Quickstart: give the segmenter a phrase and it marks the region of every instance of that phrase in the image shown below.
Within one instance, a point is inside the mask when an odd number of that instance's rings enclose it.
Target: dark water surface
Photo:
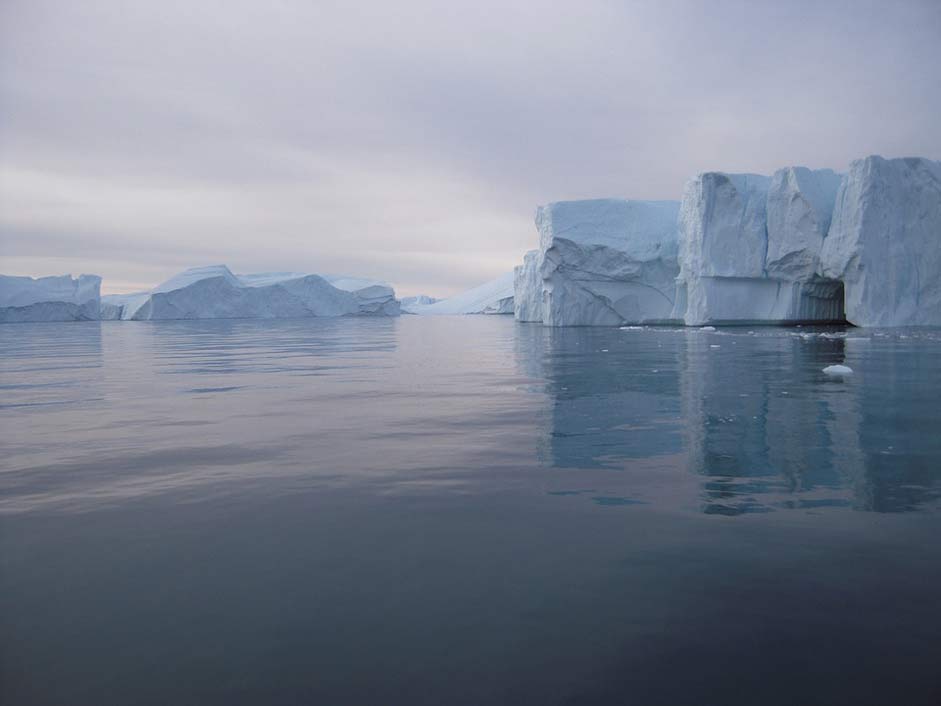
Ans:
[[[941,332],[785,329],[666,330],[546,329],[498,317],[10,325],[0,327],[0,704],[939,704],[941,698]],[[856,371],[847,379],[830,379],[820,370],[844,362]]]

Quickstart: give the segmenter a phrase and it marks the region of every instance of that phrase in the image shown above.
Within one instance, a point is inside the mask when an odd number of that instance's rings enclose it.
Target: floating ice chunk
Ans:
[[[514,314],[514,272],[509,272],[496,279],[451,297],[426,306],[413,306],[409,309],[409,313],[425,315],[500,314]]]
[[[830,376],[841,377],[847,376],[853,374],[853,370],[848,366],[840,364],[837,364],[828,366],[823,369],[823,373]]]
[[[713,326],[701,326],[699,330],[701,331],[708,332],[715,332],[716,328]]]

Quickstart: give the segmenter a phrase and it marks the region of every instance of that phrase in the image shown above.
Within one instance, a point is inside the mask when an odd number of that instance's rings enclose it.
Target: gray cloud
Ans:
[[[766,172],[790,163],[843,169],[851,159],[871,153],[941,157],[941,93],[937,90],[941,53],[941,5],[935,2],[688,2],[472,3],[190,2],[6,0],[0,14],[0,270],[21,274],[90,271],[104,275],[107,289],[147,286],[190,264],[225,262],[237,270],[288,269],[353,273],[389,279],[404,293],[445,294],[507,271],[536,240],[530,218],[535,205],[551,200],[603,196],[677,198],[686,176],[707,169]]]

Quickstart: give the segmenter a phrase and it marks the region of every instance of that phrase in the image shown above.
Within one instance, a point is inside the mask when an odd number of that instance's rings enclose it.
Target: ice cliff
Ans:
[[[83,274],[76,279],[69,275],[35,278],[0,275],[0,322],[55,321],[97,320],[99,316],[101,277]]]
[[[540,238],[539,250],[529,252],[515,272],[516,317],[522,321],[539,321],[552,326],[585,325],[617,325],[627,323],[663,323],[671,319],[675,295],[675,279],[678,273],[677,254],[677,214],[680,203],[673,201],[639,201],[601,199],[552,203],[538,208],[535,219]]]
[[[119,318],[127,320],[238,318],[286,318],[320,316],[373,315],[398,315],[399,309],[392,288],[382,283],[346,277],[333,277],[333,282],[319,275],[283,272],[236,275],[223,265],[188,269],[147,292],[103,297],[102,318]]]
[[[941,325],[941,163],[919,158],[888,159],[872,156],[853,162],[840,187],[831,226],[822,247],[821,270],[824,277],[842,281],[845,288],[846,319],[859,326]]]
[[[411,304],[406,310],[408,313],[424,315],[500,314],[514,314],[514,273],[510,272],[496,279],[461,293],[428,305]]]
[[[814,171],[801,167],[778,170],[772,177],[748,174],[703,173],[687,182],[680,211],[680,274],[678,280],[678,302],[674,314],[688,325],[715,323],[777,323],[807,321],[830,321],[842,319],[842,291],[838,283],[824,281],[817,275],[820,249],[829,224],[840,176],[829,170]]]
[[[714,172],[701,173],[687,182],[678,209],[676,203],[605,200],[555,203],[538,209],[536,219],[540,248],[527,254],[515,273],[515,318],[558,326],[678,321],[690,325],[847,321],[862,326],[941,325],[941,163],[919,158],[887,159],[874,156],[853,162],[847,175],[795,166],[779,170],[771,176]]]

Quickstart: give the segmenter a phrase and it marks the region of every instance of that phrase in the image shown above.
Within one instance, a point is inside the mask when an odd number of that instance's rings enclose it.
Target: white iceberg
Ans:
[[[83,274],[76,278],[67,275],[36,278],[0,275],[0,322],[68,321],[98,320],[100,316],[100,291],[101,277]]]
[[[409,313],[423,315],[505,314],[513,314],[514,309],[513,272],[509,272],[493,280],[451,297],[441,300],[429,305],[413,305],[408,309]]]
[[[103,297],[108,317],[136,320],[236,318],[281,318],[358,315],[398,315],[398,303],[391,288],[381,283],[345,277],[334,277],[339,287],[319,275],[285,272],[236,275],[223,265],[188,269],[147,292],[124,295],[112,295]]]
[[[408,312],[411,307],[420,306],[426,306],[440,301],[440,299],[427,295],[421,294],[413,296],[400,298],[400,302],[401,310]]]
[[[822,372],[827,375],[837,377],[844,377],[853,374],[853,370],[848,366],[840,364],[835,364],[823,368]]]
[[[727,174],[712,172],[699,175],[687,183],[680,212],[680,267],[678,303],[674,313],[689,325],[712,323],[776,323],[810,321],[824,322],[842,320],[842,288],[838,282],[826,281],[817,274],[820,248],[829,223],[840,176],[829,170],[812,171],[801,166],[778,170],[773,178],[752,174]]]
[[[353,294],[358,302],[358,313],[365,315],[378,315],[395,316],[400,313],[400,302],[396,299],[394,290],[389,284],[374,280],[341,275],[323,274],[319,276],[336,288]],[[239,281],[248,286],[267,286],[310,276],[309,274],[290,272],[275,272],[238,275]]]
[[[663,323],[670,321],[675,299],[678,248],[677,225],[678,202],[600,199],[551,203],[537,209],[535,221],[540,237],[540,249],[527,255],[517,273],[518,319],[523,320],[540,320],[551,326]]]
[[[941,162],[918,158],[885,159],[875,155],[853,162],[840,188],[829,232],[822,245],[821,270],[824,277],[844,282],[846,319],[857,326],[905,326],[941,325]]]

